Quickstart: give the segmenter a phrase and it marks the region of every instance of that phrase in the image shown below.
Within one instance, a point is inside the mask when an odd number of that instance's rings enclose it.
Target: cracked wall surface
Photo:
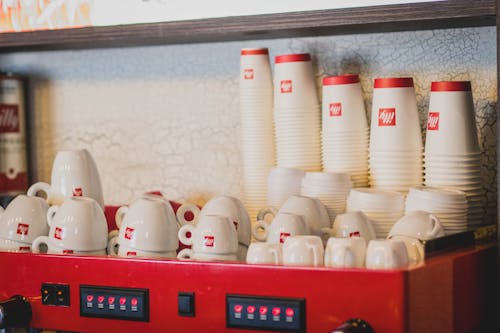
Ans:
[[[496,33],[494,27],[299,38],[256,41],[159,46],[94,50],[13,53],[0,55],[0,69],[30,75],[32,107],[30,138],[35,179],[49,181],[52,161],[58,149],[87,148],[92,153],[100,169],[106,204],[125,204],[145,190],[160,189],[171,199],[186,200],[202,203],[214,194],[225,193],[240,196],[242,163],[239,154],[240,121],[238,107],[239,50],[245,47],[269,47],[271,55],[302,52],[310,52],[313,56],[319,88],[322,76],[350,72],[360,73],[367,111],[371,108],[372,82],[375,77],[408,75],[414,76],[422,129],[426,120],[430,83],[436,80],[471,80],[472,84],[481,146],[483,150],[483,180],[488,193],[488,205],[491,218],[496,220],[496,173],[497,167],[496,144]]]

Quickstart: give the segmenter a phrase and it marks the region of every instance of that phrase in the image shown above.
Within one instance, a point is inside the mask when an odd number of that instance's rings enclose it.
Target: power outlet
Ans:
[[[70,289],[69,285],[65,284],[43,283],[41,287],[42,304],[46,305],[59,306],[70,306]]]

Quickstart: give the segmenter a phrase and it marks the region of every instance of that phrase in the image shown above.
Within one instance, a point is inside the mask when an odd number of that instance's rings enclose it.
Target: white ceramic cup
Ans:
[[[395,269],[408,267],[409,262],[408,253],[404,242],[400,240],[385,239],[383,240],[378,239],[369,241],[366,254],[366,267],[370,269]]]
[[[153,251],[148,251],[132,248],[125,246],[120,245],[117,254],[118,256],[123,257],[134,258],[132,257],[141,258],[176,258],[177,254],[175,250],[173,251],[159,251],[161,252]]]
[[[290,236],[303,235],[308,235],[310,232],[310,228],[305,222],[303,216],[294,214],[281,212],[277,214],[271,224],[264,221],[257,221],[253,226],[252,232],[255,239],[262,242],[266,241],[273,244],[284,243],[285,239]]]
[[[293,266],[323,266],[324,260],[324,249],[321,237],[309,235],[301,235],[299,236],[295,236],[287,237],[283,245],[283,264]]]
[[[51,184],[40,182],[33,184],[28,190],[27,195],[33,196],[40,192],[45,192],[47,199],[47,203],[52,204],[60,205],[66,197],[78,196],[89,197],[97,201],[100,206],[104,209],[104,204],[102,188],[100,178],[96,164],[89,152],[85,149],[79,150],[63,150],[58,152],[53,163],[51,177]]]
[[[339,238],[362,237],[368,242],[371,240],[376,238],[376,235],[373,223],[363,212],[359,211],[355,211],[337,215],[334,221],[331,231],[332,236]]]
[[[31,249],[33,253],[61,254],[64,255],[73,255],[96,256],[101,256],[106,255],[106,249],[97,250],[91,251],[81,251],[63,247],[56,246],[53,241],[49,237],[45,236],[39,236],[36,241],[37,242],[36,247],[32,246]]]
[[[202,215],[199,220],[196,226],[192,225],[186,225],[181,227],[178,233],[179,240],[184,244],[191,245],[194,252],[199,252],[207,254],[232,254],[236,255],[238,248],[238,239],[236,230],[232,221],[228,217],[220,215]]]
[[[325,251],[324,264],[329,267],[364,267],[366,248],[367,243],[365,239],[360,237],[342,238],[335,238],[333,237],[328,240]]]
[[[25,243],[9,240],[11,239],[6,239],[0,238],[0,251],[5,252],[31,252],[31,244],[29,243]]]
[[[388,236],[408,236],[423,240],[428,240],[446,235],[438,217],[430,213],[423,211],[413,211],[408,213],[397,221],[393,226]]]
[[[116,223],[119,228],[119,235],[110,239],[108,243],[108,253],[114,255],[118,255],[122,256],[126,251],[119,248],[132,249],[150,252],[175,252],[178,247],[178,241],[177,236],[178,230],[177,219],[169,202],[160,196],[150,195],[143,195],[132,202],[130,206],[122,206],[117,210],[115,218]],[[118,252],[117,248],[116,244],[118,244]]]
[[[397,240],[402,241],[405,243],[407,249],[409,261],[409,264],[417,264],[423,262],[425,259],[425,249],[424,245],[421,240],[414,237],[404,236],[390,236],[389,238],[393,240]]]
[[[224,195],[220,195],[213,198],[206,203],[201,210],[200,217],[208,215],[218,215],[227,217],[231,221],[232,221],[237,231],[238,239],[238,243],[248,246],[251,241],[251,225],[249,216],[242,202],[237,198]]]
[[[204,261],[238,261],[237,254],[216,254],[208,253],[196,252],[192,249],[186,248],[178,253],[177,258],[180,259],[188,259]]]
[[[273,264],[278,265],[283,263],[282,255],[282,244],[276,244],[259,242],[255,242],[250,244],[247,254],[246,259],[247,264]]]
[[[49,232],[49,236],[40,236],[35,239],[32,244],[32,251],[36,253],[40,252],[40,246],[44,244],[48,247],[59,248],[64,250],[81,251],[85,252],[106,250],[108,240],[108,228],[105,216],[102,209],[96,201],[90,198],[84,197],[67,197],[61,206],[51,206],[47,213],[47,220],[50,227]]]
[[[323,236],[322,228],[329,227],[330,223],[328,212],[324,205],[317,199],[304,196],[295,195],[288,198],[278,212],[289,213],[303,216],[306,223],[309,226],[311,235]]]
[[[36,237],[41,236],[48,235],[49,229],[47,221],[47,212],[49,207],[44,199],[37,197],[23,195],[19,195],[13,199],[4,211],[0,213],[0,238],[7,239],[18,242],[31,244]]]

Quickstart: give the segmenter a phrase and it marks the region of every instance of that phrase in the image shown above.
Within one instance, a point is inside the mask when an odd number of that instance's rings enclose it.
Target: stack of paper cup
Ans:
[[[320,110],[310,54],[300,54],[283,55],[275,57],[274,88],[274,117],[277,163],[277,167],[296,168],[306,171],[321,171],[320,122]]]
[[[250,215],[254,218],[259,208],[265,205],[267,189],[266,178],[275,161],[275,156],[273,130],[273,86],[270,63],[267,48],[258,48],[254,49],[245,49],[241,50],[240,67],[240,103],[241,125],[241,147],[243,163],[243,176],[244,200]]]
[[[331,76],[323,78],[322,124],[322,149],[323,171],[346,172],[351,175],[354,187],[368,187],[368,138],[369,132],[359,76],[354,74],[338,76]]]
[[[473,227],[482,224],[484,216],[485,193],[481,179],[480,169],[481,165],[481,153],[479,148],[470,81],[445,81],[443,82],[433,82],[431,86],[425,150],[425,182],[427,186],[451,188],[465,192],[468,200],[468,215],[469,225]]]
[[[289,168],[272,168],[269,173],[268,178],[268,184],[267,205],[279,209],[288,198],[294,195],[299,195],[301,191],[301,183],[304,176],[305,172],[299,169]]]
[[[373,100],[371,122],[369,163],[370,167],[370,183],[373,187],[406,193],[409,187],[421,185],[423,180],[422,151],[423,147],[417,107],[412,78],[377,78],[374,83]]]
[[[438,217],[446,233],[449,234],[463,231],[467,229],[467,212],[468,206],[465,192],[454,190],[450,190],[439,188],[421,186],[419,187],[410,188],[406,201],[405,214],[415,211],[426,211],[433,214]]]
[[[385,238],[388,234],[395,222],[404,215],[405,203],[404,196],[399,192],[368,188],[358,188],[350,190],[347,200],[347,211],[350,212],[360,211],[364,212],[373,223],[377,238]]]
[[[345,213],[345,209],[347,196],[352,187],[352,183],[350,179],[350,175],[347,173],[319,172],[307,172],[302,180],[301,194],[305,196],[312,197],[319,199],[327,209],[330,220],[334,222],[336,215]]]

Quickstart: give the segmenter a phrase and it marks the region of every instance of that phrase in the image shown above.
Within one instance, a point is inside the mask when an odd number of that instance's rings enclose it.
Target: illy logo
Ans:
[[[29,252],[31,251],[31,247],[27,246],[20,246],[18,250],[20,252]]]
[[[17,227],[17,234],[22,235],[28,235],[29,229],[29,225],[27,224],[19,223]]]
[[[342,114],[342,108],[341,103],[330,103],[329,106],[329,115],[330,117],[334,117],[341,116]]]
[[[72,195],[75,197],[82,197],[83,195],[83,189],[80,187],[76,188],[73,188]]]
[[[284,243],[284,241],[285,241],[287,237],[291,236],[291,234],[286,232],[281,232],[280,235],[280,243]]]
[[[126,256],[137,256],[137,253],[134,251],[128,251],[126,254]]]
[[[394,108],[381,108],[379,109],[378,122],[378,126],[395,126],[396,124],[396,109]]]
[[[429,112],[427,125],[427,129],[430,130],[439,130],[439,112]]]
[[[0,104],[0,133],[15,133],[20,132],[20,128],[19,113],[18,105],[8,104]]]
[[[205,236],[204,239],[204,246],[209,247],[214,247],[215,240],[214,236]]]
[[[354,237],[359,237],[361,236],[359,231],[357,231],[349,233],[349,238]]]
[[[125,231],[125,233],[124,237],[129,240],[133,238],[133,236],[135,229],[133,228],[127,227]]]
[[[281,93],[292,93],[292,80],[282,80],[280,83],[280,89]]]
[[[69,249],[65,249],[64,251],[63,249],[63,254],[73,254],[74,252],[74,251]]]
[[[63,232],[64,232],[63,228],[57,227],[56,226],[54,233],[54,238],[61,240],[62,240],[63,236]]]
[[[244,79],[247,80],[253,80],[254,78],[254,70],[252,69],[244,69]]]

